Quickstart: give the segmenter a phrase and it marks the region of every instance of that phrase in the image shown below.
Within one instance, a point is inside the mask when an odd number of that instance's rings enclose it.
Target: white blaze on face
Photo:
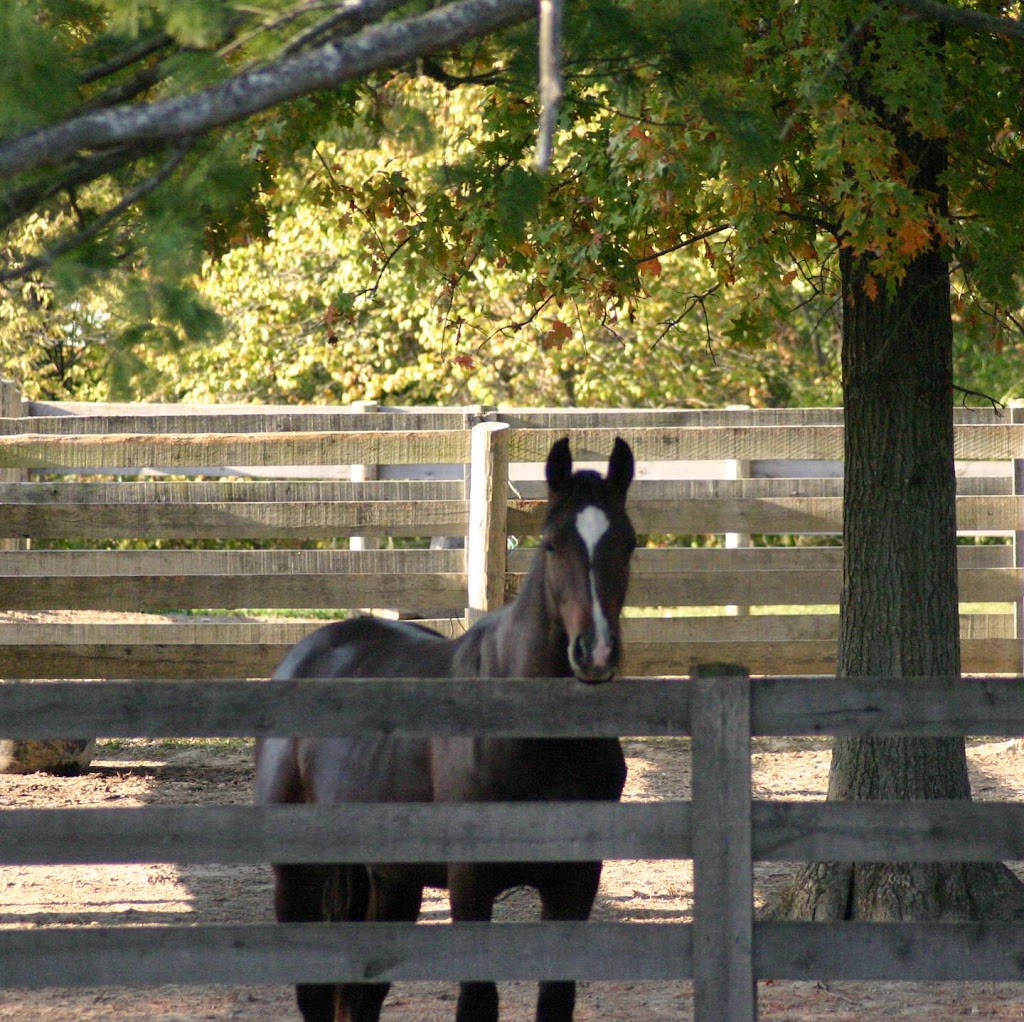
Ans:
[[[595,665],[602,666],[606,665],[612,653],[612,641],[611,630],[600,603],[598,596],[593,564],[595,551],[598,543],[611,525],[606,513],[594,506],[588,506],[576,515],[576,528],[588,552],[590,589],[595,637],[595,647],[592,654]]]

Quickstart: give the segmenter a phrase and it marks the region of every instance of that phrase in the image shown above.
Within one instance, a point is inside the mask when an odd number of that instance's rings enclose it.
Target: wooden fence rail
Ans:
[[[691,679],[630,679],[592,688],[568,680],[428,681],[16,681],[0,683],[0,719],[4,735],[43,738],[79,725],[117,735],[389,734],[692,735],[692,801],[648,804],[532,804],[219,807],[4,811],[1,863],[178,862],[340,861],[637,858],[694,859],[695,899],[693,924],[511,924],[506,926],[314,925],[74,928],[0,931],[0,987],[132,984],[270,982],[482,978],[693,979],[697,1022],[753,1022],[758,979],[1024,980],[1024,925],[754,923],[751,877],[754,861],[977,861],[1024,858],[1024,806],[941,801],[836,803],[751,801],[750,746],[752,735],[830,734],[847,735],[1024,734],[1024,679],[870,681],[827,678],[749,678],[741,671],[707,667]]]

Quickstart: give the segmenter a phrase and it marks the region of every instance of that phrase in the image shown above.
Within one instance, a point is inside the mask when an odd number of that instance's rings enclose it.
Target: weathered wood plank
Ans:
[[[766,427],[753,426],[624,427],[615,431],[630,443],[638,461],[724,459],[841,460],[843,456],[843,427],[836,425],[774,425]],[[511,439],[510,454],[513,461],[543,461],[550,444],[567,433],[578,460],[600,460],[606,458],[611,446],[612,430],[597,428],[515,430]],[[1024,432],[1019,425],[1005,423],[996,425],[969,424],[956,427],[954,435],[955,457],[964,460],[1009,460],[1024,456]]]
[[[80,575],[57,577],[33,576],[25,577],[0,575],[0,610],[89,609],[110,611],[169,611],[200,608],[341,608],[355,606],[444,609],[463,605],[467,582],[466,573],[401,573],[389,574],[353,572],[334,574],[252,575],[226,574],[112,577]]]
[[[689,734],[691,685],[680,679],[626,678],[607,685],[587,686],[570,679],[503,679],[464,681],[435,679],[250,681],[222,680],[198,684],[191,679],[159,681],[0,681],[0,727],[5,738],[55,738],[74,730],[113,737],[375,734],[543,736],[670,735]],[[954,682],[943,679],[914,679],[898,685],[885,680],[793,677],[752,679],[752,728],[755,735],[877,734],[930,735],[950,733],[1001,736],[1024,735],[1024,688],[1016,678],[987,677]]]
[[[755,971],[759,979],[922,981],[993,981],[1024,980],[1024,959],[1019,952],[1024,942],[1024,925],[1008,923],[877,923],[849,922],[827,925],[817,923],[766,922],[755,924]]]
[[[4,810],[0,864],[41,865],[99,863],[191,862],[211,863],[320,862],[327,847],[334,862],[390,861],[579,861],[593,859],[686,859],[693,855],[691,831],[697,818],[688,802],[588,803],[354,804],[343,806],[150,806],[135,808]],[[855,803],[754,801],[751,805],[753,861],[991,861],[1024,859],[1024,805],[931,800],[919,802],[865,802]]]
[[[843,408],[725,409],[592,409],[566,408],[512,408],[498,407],[496,418],[517,428],[564,430],[587,428],[620,429],[639,426],[665,427],[758,426],[762,428],[781,425],[798,426],[821,425],[843,426]]]
[[[179,643],[173,644],[116,642],[109,643],[0,644],[0,677],[21,677],[65,679],[78,678],[114,678],[130,676],[134,679],[213,679],[264,678],[269,676],[294,643]],[[52,633],[60,632],[60,625],[47,626]]]
[[[33,433],[48,435],[169,434],[340,432],[383,430],[408,432],[414,430],[467,430],[475,417],[456,410],[443,410],[400,413],[384,411],[372,415],[360,410],[332,411],[325,409],[293,407],[286,410],[261,410],[257,405],[246,411],[227,411],[220,405],[193,408],[192,412],[183,412],[173,405],[155,406],[146,411],[146,406],[113,406],[104,414],[103,405],[81,405],[85,413],[72,415],[39,415],[0,422],[0,436]],[[33,401],[31,408],[50,411],[39,403]]]
[[[975,803],[963,801],[928,800],[924,801],[804,802],[754,801],[752,811],[754,827],[753,851],[755,859],[771,861],[978,862],[1024,859],[1024,804]]]
[[[0,931],[0,988],[115,986],[126,982],[126,963],[130,963],[130,981],[137,985],[229,983],[233,984],[314,982],[488,979],[664,980],[689,978],[691,965],[690,926],[683,924],[583,923],[506,924],[472,923],[444,926],[354,923],[95,928],[82,927]]]
[[[838,460],[843,457],[843,429],[838,426],[801,426],[759,427],[694,426],[674,427],[625,427],[614,431],[597,428],[515,430],[510,439],[510,457],[513,461],[540,462],[544,460],[552,444],[561,437],[568,435],[575,458],[580,461],[607,461],[615,435],[619,435],[630,444],[636,458],[640,461],[773,458]]]
[[[295,479],[284,481],[247,480],[193,481],[180,480],[148,481],[82,482],[73,479],[43,482],[0,483],[0,505],[34,504],[75,504],[98,505],[137,504],[176,504],[311,502],[370,502],[458,501],[463,499],[463,483],[451,480],[406,480],[326,481]]]
[[[801,425],[824,424],[841,425],[844,420],[842,407],[750,409],[604,409],[499,407],[495,412],[479,405],[435,407],[431,406],[385,406],[380,410],[418,424],[420,420],[428,424],[460,415],[471,420],[488,414],[516,426],[547,427],[570,426],[578,422],[583,425],[613,427],[652,420],[655,425],[779,424]],[[122,415],[155,416],[166,415],[204,417],[212,413],[236,415],[307,415],[313,418],[324,415],[353,415],[352,405],[315,405],[226,403],[214,405],[199,404],[115,402],[30,401],[20,414],[35,416],[101,416]],[[991,408],[958,408],[954,410],[955,422],[991,424],[998,421]]]
[[[1024,688],[1016,678],[971,678],[960,681],[930,678],[894,680],[778,677],[757,679],[752,683],[752,726],[754,735],[800,735],[827,734],[843,736],[893,734],[924,736],[951,734],[1015,736],[1024,734]]]
[[[201,418],[210,414],[243,415],[308,415],[314,418],[321,415],[346,415],[358,414],[355,406],[349,404],[331,405],[259,404],[239,402],[207,403],[129,402],[88,402],[35,400],[26,403],[25,414],[35,417],[56,416],[107,416],[127,415],[156,417],[169,415]],[[464,406],[402,406],[380,405],[380,412],[406,417],[411,423],[430,422],[453,415],[466,417],[469,426],[492,413],[487,406],[473,404]]]
[[[783,613],[756,614],[738,618],[722,616],[650,617],[630,617],[623,620],[623,631],[626,649],[633,643],[682,642],[765,642],[820,641],[835,642],[838,637],[838,612],[818,614],[806,613],[787,614]],[[1002,614],[961,614],[960,633],[963,639],[1011,639],[1015,638],[1013,613],[1009,612]],[[0,642],[5,631],[0,624]],[[722,658],[712,658],[720,663]]]
[[[763,499],[840,497],[844,494],[842,477],[815,477],[810,467],[817,465],[834,465],[841,471],[841,463],[789,462],[762,460],[746,462],[751,466],[751,476],[738,479],[677,477],[683,466],[695,466],[688,471],[695,474],[701,462],[677,463],[665,462],[647,463],[643,466],[650,475],[635,480],[630,489],[630,501],[638,503],[654,500],[711,500],[757,498]],[[985,496],[1008,495],[1012,493],[1010,476],[977,477],[960,475],[957,480],[957,493],[966,496]],[[539,500],[544,498],[543,480],[521,479],[516,482],[517,493],[524,499]],[[801,475],[792,477],[758,476],[757,472],[766,465],[783,467]],[[703,473],[710,475],[719,470],[716,462],[704,466]],[[984,463],[995,468],[1002,463]],[[516,466],[516,473],[521,474],[522,466]]]
[[[958,459],[976,459],[1009,460],[1024,457],[1024,430],[1021,425],[1006,422],[999,424],[970,424],[955,426],[954,431],[954,456]]]
[[[747,548],[667,547],[638,549],[633,556],[632,571],[633,576],[661,573],[697,572],[739,572],[755,576],[761,572],[801,570],[807,571],[842,570],[842,547],[826,546],[803,547],[751,547]],[[1009,544],[958,547],[958,564],[961,571],[989,568],[1013,568],[1013,547]],[[524,547],[510,552],[508,558],[508,572],[521,574],[528,571],[535,549]]]
[[[319,619],[272,619],[264,620],[175,618],[156,616],[150,621],[135,619],[128,621],[61,620],[48,622],[30,621],[4,622],[0,615],[0,646],[17,643],[27,648],[33,646],[71,647],[86,644],[107,645],[158,646],[165,650],[174,646],[225,647],[259,644],[293,644],[325,622]],[[432,628],[449,637],[461,633],[465,626],[460,618],[417,619],[417,624]]]
[[[694,861],[693,955],[694,1015],[703,1022],[755,1022],[757,1015],[757,992],[753,970],[753,882],[751,861],[750,682],[743,668],[725,665],[700,666],[693,675],[691,709],[692,747],[692,846]]]
[[[842,497],[722,497],[693,499],[669,498],[634,500],[629,505],[630,516],[640,533],[717,534],[729,532],[746,532],[758,534],[839,534],[842,530]],[[1024,514],[1024,497],[997,494],[997,496],[962,496],[957,498],[957,523],[960,531],[1013,531]],[[517,500],[511,504],[509,512],[509,531],[518,535],[533,535],[540,532],[543,505],[541,501]]]
[[[457,573],[464,571],[464,553],[458,550],[428,550],[424,549],[357,551],[331,549],[319,550],[272,549],[268,550],[41,550],[19,551],[0,555],[0,576],[8,578],[98,576],[116,579],[136,575],[144,576],[185,575],[193,576],[242,574],[255,576],[270,574],[300,575],[418,572]]]
[[[150,806],[135,808],[4,810],[0,815],[5,840],[0,844],[0,864],[144,863],[149,862],[221,863],[322,862],[329,849],[332,862],[400,861],[404,862],[589,861],[596,859],[684,859],[690,856],[690,808],[688,803],[508,802],[498,803],[300,805],[254,806]]]
[[[0,437],[0,467],[101,469],[115,467],[158,467],[163,468],[232,465],[347,465],[358,463],[416,464],[425,463],[466,463],[469,451],[468,431],[429,431],[389,432],[225,434],[137,434],[50,436],[37,433]]]
[[[687,674],[699,663],[720,660],[745,664],[752,674],[773,676],[786,675],[821,675],[834,673],[836,667],[837,639],[781,641],[767,638],[748,642],[724,640],[720,642],[684,641],[679,643],[659,642],[654,643],[634,642],[625,647],[624,668],[628,673],[639,676],[659,676]],[[1015,638],[978,638],[962,640],[962,669],[967,674],[1019,674],[1021,669],[1021,642]]]
[[[810,599],[816,604],[839,604],[843,575],[839,569],[805,571],[801,570],[761,571],[754,574],[725,571],[645,571],[643,563],[639,560],[630,582],[629,605],[648,607],[721,606],[740,602],[764,605],[806,605]],[[960,576],[960,596],[962,601],[1012,602],[1019,592],[1024,576],[1022,569],[1002,568],[963,571]],[[506,595],[511,597],[518,593],[526,577],[523,573],[506,575]]]
[[[31,681],[0,681],[0,738],[53,738],[76,732],[113,737],[219,736],[368,734],[391,735],[607,736],[611,734],[658,735],[686,733],[689,711],[689,685],[640,679],[590,686],[565,678],[472,680],[435,679],[246,681],[218,680],[197,684],[195,680]]]
[[[466,535],[469,504],[465,501],[423,501],[377,502],[312,502],[298,501],[206,503],[202,504],[103,504],[19,503],[5,506],[0,529],[4,535],[51,539],[82,538],[221,539],[244,538],[316,539],[343,536],[405,536]]]

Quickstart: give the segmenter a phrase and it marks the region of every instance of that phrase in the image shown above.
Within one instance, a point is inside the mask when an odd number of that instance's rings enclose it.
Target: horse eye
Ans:
[[[543,548],[546,552],[551,553],[555,552],[556,547],[554,542],[551,540],[546,540],[543,545]]]

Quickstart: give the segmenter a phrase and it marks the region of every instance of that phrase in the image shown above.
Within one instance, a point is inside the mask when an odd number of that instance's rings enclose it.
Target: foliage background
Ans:
[[[1021,203],[1012,115],[1021,99],[999,86],[1017,58],[1006,41],[970,38],[954,76],[990,98],[986,106],[949,95],[921,67],[939,58],[920,47],[921,27],[872,5],[790,5],[738,0],[667,0],[641,5],[592,0],[574,5],[566,29],[566,88],[552,170],[543,178],[531,169],[537,132],[535,39],[526,28],[409,67],[311,94],[193,143],[171,177],[111,225],[64,251],[60,241],[93,224],[147,174],[159,173],[177,157],[161,151],[49,200],[9,226],[1,241],[13,265],[56,250],[36,271],[0,282],[0,370],[33,398],[342,403],[366,398],[394,404],[513,403],[525,405],[680,406],[841,404],[835,220],[893,271],[931,236],[872,117],[835,88],[835,68],[851,45],[858,12],[887,23],[877,42],[887,88],[928,130],[995,135],[987,161],[957,162],[951,184],[985,217],[1012,218]],[[0,15],[0,52],[17,55],[0,74],[4,132],[16,132],[100,99],[123,80],[86,81],[99,59],[152,32],[166,33],[175,45],[150,63],[153,96],[185,94],[285,48],[312,16],[284,0],[268,6],[261,24],[236,27],[244,8],[221,0],[145,4],[116,0],[83,3],[18,1]],[[957,232],[957,374],[961,386],[1001,399],[1022,393],[1019,243],[984,226],[965,203],[947,229]]]

